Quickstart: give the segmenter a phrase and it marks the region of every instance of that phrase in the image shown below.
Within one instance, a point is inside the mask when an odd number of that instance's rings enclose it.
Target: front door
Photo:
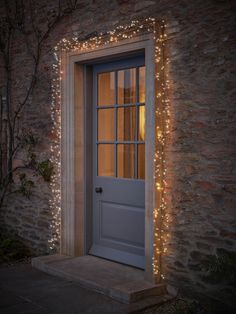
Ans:
[[[93,140],[93,244],[90,250],[90,254],[137,267],[144,268],[145,198],[144,193],[145,183],[145,70],[144,57],[135,57],[135,58],[94,66],[93,75],[94,88],[93,95],[93,123],[94,127]]]

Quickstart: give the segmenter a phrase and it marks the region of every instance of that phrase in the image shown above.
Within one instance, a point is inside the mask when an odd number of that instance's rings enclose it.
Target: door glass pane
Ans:
[[[113,72],[105,72],[107,73],[102,73],[98,75],[98,106],[100,106],[113,105],[115,102],[115,73]]]
[[[145,144],[138,144],[138,179],[145,179]]]
[[[114,157],[114,145],[112,144],[98,144],[98,176],[115,176]]]
[[[114,108],[108,109],[98,109],[98,141],[114,141],[115,139],[114,119],[115,110]]]
[[[138,140],[140,141],[144,141],[145,139],[145,106],[139,106],[139,123]]]
[[[135,145],[133,144],[118,144],[117,147],[117,175],[118,177],[127,178],[134,178],[135,172],[134,173],[135,157],[134,159],[135,153]]]
[[[130,69],[118,71],[118,104],[123,104],[134,103],[136,100],[136,71],[135,67]]]
[[[145,67],[140,67],[139,70],[139,102],[145,102]]]
[[[128,107],[118,108],[117,123],[118,128],[117,133],[117,139],[121,141],[131,141],[135,140],[135,127],[136,123],[135,112],[136,111],[134,106],[130,107]]]

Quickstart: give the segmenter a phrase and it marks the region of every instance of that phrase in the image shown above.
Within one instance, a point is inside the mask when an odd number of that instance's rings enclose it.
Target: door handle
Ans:
[[[102,187],[96,187],[95,190],[96,193],[102,193],[103,191]]]

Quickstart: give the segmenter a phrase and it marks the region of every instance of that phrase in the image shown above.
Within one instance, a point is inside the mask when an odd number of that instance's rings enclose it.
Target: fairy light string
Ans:
[[[52,236],[49,242],[50,251],[56,250],[60,241],[61,209],[61,104],[61,91],[62,69],[61,54],[64,52],[79,52],[93,50],[105,45],[118,42],[122,40],[133,38],[138,35],[149,33],[153,34],[155,45],[156,105],[156,151],[154,160],[155,166],[155,171],[154,175],[155,183],[156,205],[153,211],[154,241],[152,266],[154,279],[159,282],[165,278],[162,272],[162,256],[167,252],[168,226],[168,216],[166,212],[167,207],[166,194],[166,172],[167,174],[165,155],[166,140],[169,133],[169,126],[170,118],[168,93],[169,83],[167,76],[166,67],[169,61],[164,55],[165,51],[164,49],[166,38],[164,21],[158,22],[153,18],[147,18],[143,20],[134,20],[128,25],[119,25],[113,30],[105,33],[101,33],[86,40],[82,40],[78,37],[64,38],[58,42],[54,49],[54,53],[55,61],[53,65],[52,94],[51,108],[52,130],[51,161],[53,162],[55,171],[51,183],[52,197],[50,201],[50,207],[53,218],[50,226]]]
[[[61,61],[56,53],[54,53],[55,61],[53,65],[53,76],[51,86],[52,93],[51,106],[52,133],[52,139],[50,159],[54,166],[54,172],[51,178],[50,185],[52,193],[52,197],[49,201],[49,206],[52,214],[52,218],[50,226],[51,232],[51,238],[48,240],[50,251],[56,251],[59,244],[60,238],[61,214],[61,150],[60,148],[61,144],[61,72],[60,74]]]
[[[153,273],[159,283],[161,281],[166,278],[163,273],[162,260],[163,255],[166,254],[169,235],[168,233],[169,217],[167,211],[166,188],[166,178],[167,174],[166,161],[166,142],[169,135],[170,121],[170,114],[168,92],[169,86],[168,73],[166,70],[169,61],[165,56],[165,42],[167,38],[165,31],[166,26],[163,20],[159,28],[158,26],[155,31],[156,34],[155,39],[155,61],[156,83],[156,138],[155,167],[156,200],[156,207],[154,210],[154,243],[153,266]]]

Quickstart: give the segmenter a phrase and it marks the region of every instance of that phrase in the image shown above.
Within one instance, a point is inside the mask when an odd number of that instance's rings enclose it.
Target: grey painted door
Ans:
[[[144,268],[144,246],[145,202],[144,190],[145,182],[145,68],[143,56],[130,59],[94,66],[93,80],[94,84],[94,98],[93,122],[94,128],[93,141],[93,244],[89,253],[104,258],[138,267]]]

